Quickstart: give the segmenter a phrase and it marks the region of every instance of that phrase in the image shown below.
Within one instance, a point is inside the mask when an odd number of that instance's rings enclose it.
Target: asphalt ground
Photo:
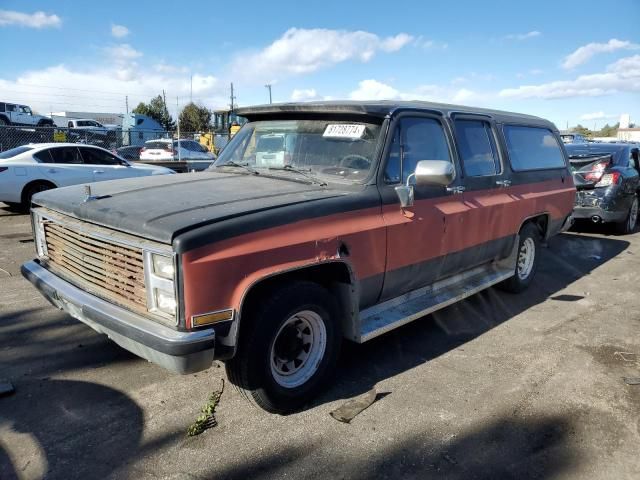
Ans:
[[[136,357],[50,305],[19,275],[19,265],[34,255],[28,216],[11,213],[0,206],[0,376],[14,385],[15,393],[0,397],[0,479],[95,479],[321,478],[586,479],[640,479],[640,385],[628,385],[622,377],[640,377],[640,233],[616,237],[609,229],[587,225],[552,239],[544,251],[536,279],[528,291],[516,296],[491,288],[467,300],[362,345],[345,344],[334,385],[302,412],[286,416],[269,415],[252,407],[227,383],[216,413],[218,425],[193,438],[185,432],[226,376],[221,364],[198,374],[178,376]],[[329,413],[353,397],[375,388],[379,399],[347,425],[334,420]]]

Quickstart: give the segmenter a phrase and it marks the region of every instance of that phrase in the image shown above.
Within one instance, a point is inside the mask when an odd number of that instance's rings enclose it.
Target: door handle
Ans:
[[[452,187],[448,187],[446,188],[447,192],[453,193],[456,194],[461,194],[465,191],[465,187],[463,186],[456,186]]]
[[[497,180],[496,183],[496,185],[506,188],[506,187],[510,187],[512,184],[511,180]]]
[[[105,172],[101,170],[94,170],[93,173],[96,174],[102,174]]]
[[[51,169],[48,169],[48,173],[56,173],[57,171],[57,170],[53,168],[49,168]]]

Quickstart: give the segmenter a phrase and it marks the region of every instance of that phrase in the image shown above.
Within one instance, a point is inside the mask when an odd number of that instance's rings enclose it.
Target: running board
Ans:
[[[357,343],[363,343],[396,328],[448,306],[509,278],[514,275],[515,263],[505,261],[484,265],[439,281],[429,286],[402,295],[361,311],[360,316],[360,334]]]

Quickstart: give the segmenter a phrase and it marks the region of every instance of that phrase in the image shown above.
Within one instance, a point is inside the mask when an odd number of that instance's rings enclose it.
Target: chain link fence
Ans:
[[[180,132],[179,138],[176,131],[141,130],[137,129],[125,130],[120,129],[96,128],[34,127],[0,126],[0,152],[31,143],[73,143],[94,145],[115,151],[119,148],[132,146],[143,147],[145,142],[160,139],[170,139],[193,140],[197,141],[210,151],[217,155],[226,145],[229,140],[229,133],[201,132]]]

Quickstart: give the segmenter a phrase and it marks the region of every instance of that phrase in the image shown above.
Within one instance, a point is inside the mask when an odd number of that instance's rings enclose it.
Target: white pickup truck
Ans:
[[[6,126],[10,125],[36,127],[54,127],[53,119],[36,114],[34,114],[29,106],[4,102],[0,102],[0,126]]]
[[[92,119],[69,119],[66,126],[68,127],[68,136],[70,140],[76,143],[86,143],[95,144],[106,147],[109,147],[116,142],[116,137],[119,127],[114,125],[104,125]]]

